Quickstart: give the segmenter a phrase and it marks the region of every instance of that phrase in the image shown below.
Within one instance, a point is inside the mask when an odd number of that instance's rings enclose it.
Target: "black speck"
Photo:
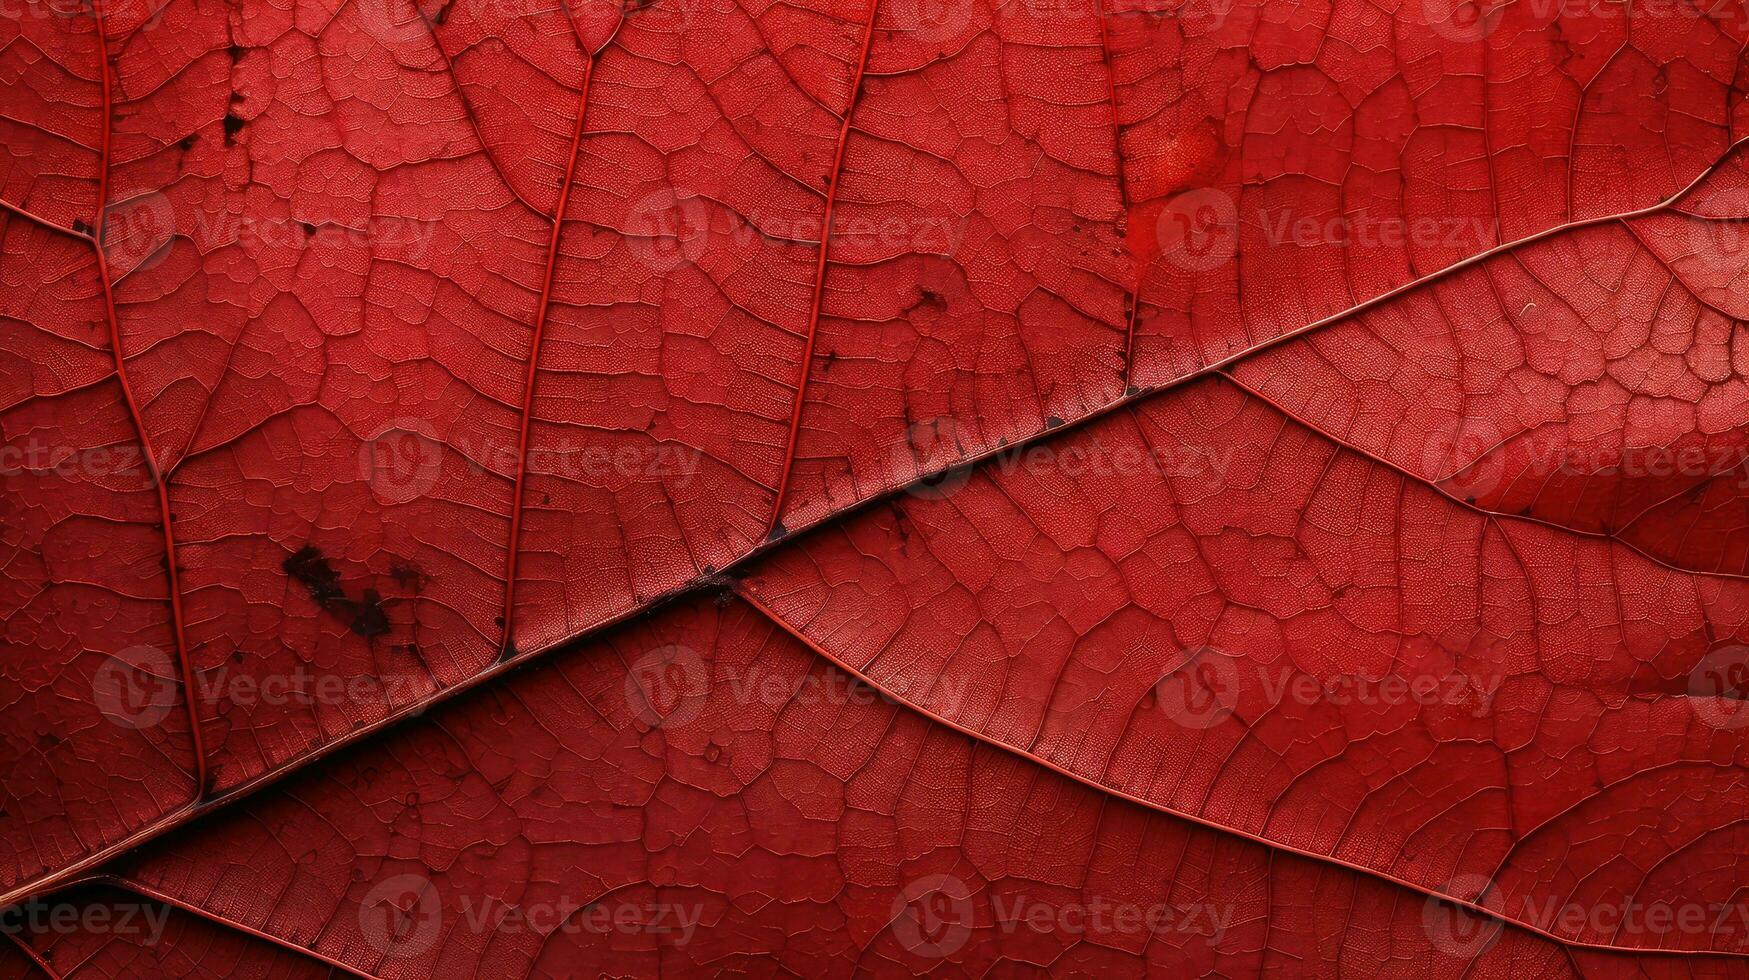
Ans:
[[[236,134],[244,127],[245,121],[234,113],[227,113],[223,121],[226,145],[232,145]]]
[[[1061,418],[1054,415],[1049,415],[1045,421],[1047,429],[1054,429],[1062,426],[1066,422]]]
[[[314,545],[306,545],[283,562],[282,569],[293,579],[304,585],[312,599],[325,608],[344,599],[344,593],[338,583],[338,575],[324,555]]]
[[[369,638],[383,635],[389,632],[389,623],[383,608],[381,596],[375,589],[365,588],[361,602],[355,604],[355,613],[348,626],[353,633]]]

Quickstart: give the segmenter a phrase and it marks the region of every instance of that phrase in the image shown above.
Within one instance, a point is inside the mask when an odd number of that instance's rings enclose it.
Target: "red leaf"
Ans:
[[[12,929],[18,969],[125,971],[348,969],[386,976],[785,968],[810,974],[923,969],[1208,972],[1738,975],[1743,969],[1749,544],[1742,221],[1749,218],[1740,71],[1749,25],[1734,11],[1666,4],[1350,5],[1096,0],[1078,4],[828,0],[800,7],[672,0],[563,6],[386,0],[209,9],[194,0],[134,0],[0,17],[0,329],[5,663],[0,664],[0,895],[90,911],[147,899],[188,925],[166,949],[91,927]],[[701,910],[687,936],[617,925],[660,908]],[[1079,924],[1098,906],[1166,916],[1145,929]],[[1233,913],[1218,931],[1176,928],[1198,909]],[[520,924],[465,922],[483,901]],[[96,875],[120,896],[63,890]]]

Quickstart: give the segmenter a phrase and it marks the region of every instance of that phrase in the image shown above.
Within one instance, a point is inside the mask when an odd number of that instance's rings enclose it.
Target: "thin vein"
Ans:
[[[867,16],[858,65],[852,82],[850,97],[844,112],[824,201],[821,240],[818,251],[808,326],[796,384],[790,424],[778,487],[774,499],[767,536],[781,536],[781,518],[799,435],[799,430],[823,304],[825,276],[832,236],[833,212],[854,112],[862,89],[872,44],[875,20],[879,0],[869,0]]]
[[[209,772],[201,721],[195,697],[197,691],[187,644],[177,554],[166,476],[162,470],[127,372],[111,280],[103,245],[110,171],[113,113],[112,73],[107,52],[107,30],[105,12],[101,4],[93,7],[101,78],[102,124],[99,163],[99,181],[94,229],[90,239],[94,249],[117,380],[141,447],[143,458],[158,499],[174,639],[195,764],[195,795],[188,805],[200,802],[209,790]]]

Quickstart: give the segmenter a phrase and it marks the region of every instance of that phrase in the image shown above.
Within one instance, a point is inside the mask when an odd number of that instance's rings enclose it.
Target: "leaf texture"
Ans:
[[[128,0],[84,6],[31,3],[0,18],[0,433],[5,485],[0,550],[0,894],[78,909],[158,909],[168,924],[157,938],[20,922],[3,961],[15,973],[446,974],[999,972],[1348,975],[1738,976],[1746,969],[1749,498],[1743,55],[1749,24],[1738,9],[1603,2],[1504,5],[986,0],[680,0],[574,4]],[[1092,908],[1158,919],[1148,928],[1087,924]],[[1646,909],[1703,915],[1705,925],[1650,924]]]

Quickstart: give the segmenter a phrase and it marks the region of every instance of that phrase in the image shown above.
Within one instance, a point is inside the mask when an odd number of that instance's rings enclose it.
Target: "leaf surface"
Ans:
[[[143,896],[261,971],[566,973],[627,941],[650,971],[779,959],[795,972],[922,969],[897,908],[971,910],[951,966],[1254,973],[1298,963],[1315,976],[1408,969],[1441,951],[1429,908],[1489,937],[1441,968],[1482,973],[1735,975],[1743,963],[1744,659],[1749,644],[1744,313],[1743,18],[1671,5],[1132,3],[667,0],[625,5],[126,2],[0,18],[1,448],[5,449],[0,890],[7,900],[70,894],[81,909]],[[619,893],[708,910],[696,947],[651,934],[457,930],[464,900],[544,910]],[[1238,915],[1219,935],[1077,935],[1000,927],[1003,906],[1051,917],[1164,892]],[[419,951],[363,935],[391,919],[374,887],[413,874],[432,891],[441,927]],[[1703,908],[1709,927],[1633,928],[1564,910]],[[747,714],[750,669],[787,698]],[[112,942],[78,960],[173,953]],[[95,875],[125,896],[55,890]]]

